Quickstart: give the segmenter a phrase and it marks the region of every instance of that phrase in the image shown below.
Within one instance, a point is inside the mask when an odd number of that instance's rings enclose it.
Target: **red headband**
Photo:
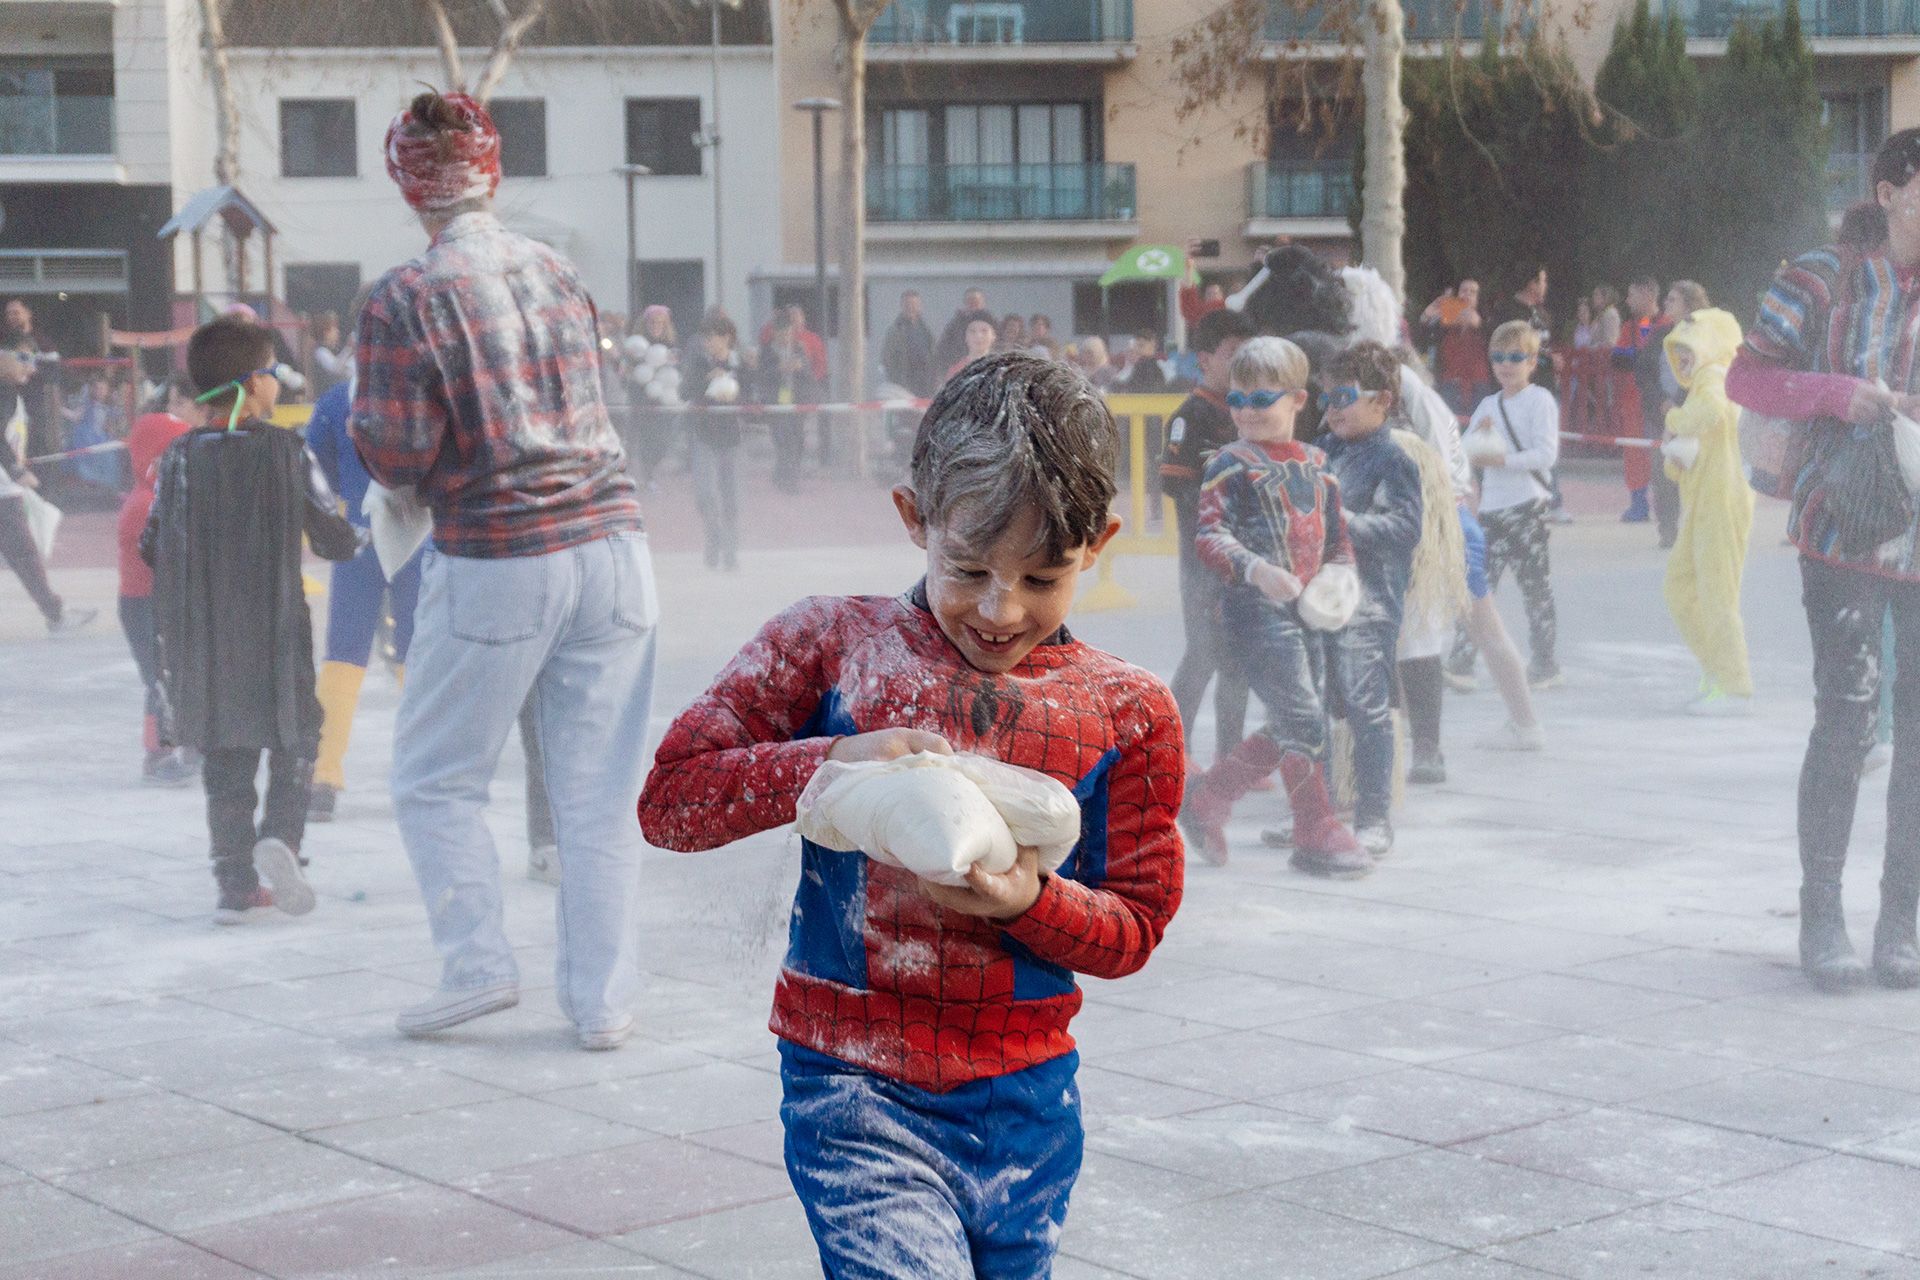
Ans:
[[[409,128],[417,124],[410,110],[401,112],[390,125],[385,138],[386,167],[408,204],[419,212],[435,212],[468,200],[491,197],[501,179],[499,132],[485,107],[464,92],[444,95],[466,128],[444,132]],[[450,154],[442,158],[443,144]]]

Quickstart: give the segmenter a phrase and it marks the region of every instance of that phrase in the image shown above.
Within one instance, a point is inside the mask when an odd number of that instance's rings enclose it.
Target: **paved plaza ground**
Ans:
[[[1794,780],[1811,710],[1797,576],[1777,505],[1762,508],[1746,606],[1761,691],[1754,719],[1703,722],[1679,715],[1695,677],[1664,613],[1651,532],[1614,523],[1619,491],[1598,474],[1571,486],[1583,519],[1555,536],[1567,686],[1543,697],[1551,749],[1535,757],[1474,749],[1499,716],[1491,692],[1448,698],[1449,783],[1408,797],[1395,853],[1370,880],[1339,885],[1296,876],[1256,835],[1285,803],[1271,794],[1245,806],[1231,867],[1191,867],[1185,904],[1146,970],[1121,982],[1090,981],[1079,1020],[1088,1150],[1054,1274],[1061,1280],[1684,1278],[1920,1277],[1920,993],[1813,994],[1795,970]],[[318,910],[245,929],[214,929],[201,796],[138,786],[138,681],[109,614],[114,586],[98,525],[75,521],[58,585],[107,612],[87,635],[48,641],[10,578],[0,584],[0,1280],[223,1280],[251,1276],[631,1277],[787,1280],[820,1274],[782,1166],[775,1047],[764,1026],[798,859],[786,832],[705,855],[648,854],[642,947],[647,978],[634,1042],[610,1055],[578,1052],[552,998],[552,891],[525,880],[517,744],[502,763],[495,816],[527,997],[518,1009],[422,1042],[399,1039],[391,1016],[429,991],[438,971],[384,786],[397,693],[389,678],[368,680],[338,821],[309,835]],[[880,490],[850,486],[785,505],[755,488],[742,573],[707,575],[677,496],[651,503],[665,617],[656,712],[664,724],[765,616],[805,592],[904,589],[917,573],[913,550],[887,534]],[[1170,562],[1134,559],[1118,570],[1142,607],[1075,618],[1079,633],[1166,676],[1180,651]],[[1864,791],[1848,892],[1857,942],[1871,934],[1885,776]]]

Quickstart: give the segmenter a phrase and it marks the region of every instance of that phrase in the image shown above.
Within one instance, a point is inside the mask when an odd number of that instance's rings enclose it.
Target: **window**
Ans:
[[[111,155],[113,151],[114,78],[111,64],[74,61],[40,63],[0,62],[0,155]]]
[[[285,268],[285,300],[290,310],[305,315],[331,310],[340,314],[343,330],[352,329],[358,317],[348,314],[361,282],[361,266],[357,263],[315,263],[290,263]]]
[[[944,109],[945,156],[949,164],[972,165],[1063,165],[1084,163],[1089,157],[1086,105],[1079,103],[1034,103],[1014,105],[952,105]]]
[[[677,335],[685,342],[697,331],[705,310],[704,277],[705,264],[701,259],[689,260],[642,260],[635,263],[635,295],[641,308],[651,305],[664,305],[669,309]],[[629,323],[636,323],[639,316],[629,317]]]
[[[654,176],[700,176],[703,172],[702,150],[694,138],[702,132],[702,103],[696,98],[628,99],[626,105],[627,143],[627,163],[646,166]]]
[[[501,158],[503,177],[544,177],[548,175],[545,99],[493,99],[487,106],[502,137]]]
[[[287,99],[280,102],[282,176],[293,178],[357,177],[356,105],[352,99]]]
[[[1097,282],[1074,283],[1073,288],[1073,332],[1082,334],[1113,335],[1124,341],[1126,336],[1145,329],[1164,334],[1168,331],[1167,291],[1161,282],[1134,281],[1117,284],[1106,290],[1103,310],[1103,291]]]

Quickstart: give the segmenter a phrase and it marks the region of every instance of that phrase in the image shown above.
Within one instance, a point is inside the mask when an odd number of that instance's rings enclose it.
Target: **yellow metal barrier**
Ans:
[[[1165,424],[1183,400],[1181,395],[1115,395],[1108,397],[1109,407],[1125,439],[1124,476],[1126,487],[1122,529],[1098,562],[1096,579],[1081,596],[1076,607],[1086,611],[1108,611],[1136,607],[1138,600],[1114,579],[1114,560],[1119,555],[1173,555],[1178,553],[1177,523],[1170,499],[1162,495],[1157,529],[1153,520],[1152,497],[1157,491],[1158,450],[1152,447],[1164,439]]]

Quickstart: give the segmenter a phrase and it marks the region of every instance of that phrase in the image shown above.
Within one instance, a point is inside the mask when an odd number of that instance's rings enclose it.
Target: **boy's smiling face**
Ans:
[[[1120,526],[1119,517],[1110,517],[1106,528],[1093,542],[1052,557],[1045,546],[1039,512],[1024,511],[989,548],[971,547],[951,531],[954,521],[936,527],[923,521],[913,489],[905,485],[893,489],[893,498],[912,541],[927,552],[926,588],[930,608],[939,628],[973,668],[996,674],[1010,671],[1063,626],[1072,605],[1079,575],[1091,567]]]

